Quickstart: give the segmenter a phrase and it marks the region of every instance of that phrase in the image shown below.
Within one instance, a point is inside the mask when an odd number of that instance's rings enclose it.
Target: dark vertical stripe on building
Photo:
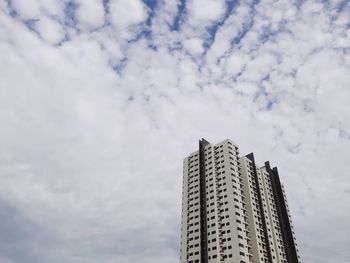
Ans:
[[[259,182],[253,153],[251,153],[245,156],[252,161],[253,167],[254,181],[255,181],[258,198],[260,214],[262,219],[263,230],[265,239],[265,243],[268,257],[268,262],[272,263],[272,257],[271,253],[270,244],[268,236],[266,220],[264,211],[263,206],[262,198],[260,190]]]
[[[269,174],[270,178],[277,211],[279,221],[281,229],[282,237],[285,248],[285,251],[288,263],[298,263],[298,258],[292,231],[284,198],[280,180],[278,172],[277,167],[271,169],[269,162],[265,162],[266,169]]]
[[[199,183],[200,201],[200,243],[201,241],[200,247],[200,251],[201,263],[208,263],[208,258],[207,235],[207,214],[206,193],[206,189],[205,166],[205,146],[209,144],[209,142],[204,139],[203,139],[199,141],[199,179],[200,185]]]

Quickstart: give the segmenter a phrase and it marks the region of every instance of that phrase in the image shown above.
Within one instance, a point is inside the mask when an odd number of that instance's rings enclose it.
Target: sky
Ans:
[[[240,146],[240,154],[254,153],[260,167],[267,159],[278,169],[287,194],[302,263],[350,262],[350,46],[350,3],[346,0],[310,1],[292,0],[248,0],[244,1],[200,0],[0,0],[0,263],[132,263],[179,263],[182,169],[182,159],[198,148],[198,140],[204,138],[215,144],[229,137]]]

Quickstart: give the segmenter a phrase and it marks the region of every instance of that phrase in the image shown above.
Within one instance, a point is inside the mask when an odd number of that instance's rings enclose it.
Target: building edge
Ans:
[[[277,167],[271,168],[269,161],[266,161],[265,164],[266,170],[270,177],[273,193],[274,197],[276,201],[276,205],[277,213],[281,228],[283,242],[285,247],[286,258],[288,263],[299,263],[298,256],[296,249],[296,245],[294,241],[294,236],[292,232],[291,223],[289,219],[288,212],[286,205],[286,201],[284,198],[282,187],[279,176],[278,172]]]

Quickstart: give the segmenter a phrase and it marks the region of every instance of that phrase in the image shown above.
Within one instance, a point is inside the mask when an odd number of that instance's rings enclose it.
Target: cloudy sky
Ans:
[[[258,164],[268,160],[278,167],[285,186],[303,263],[346,263],[350,262],[350,30],[350,3],[346,0],[303,1],[299,0],[249,0],[243,1],[195,0],[0,0],[0,263],[132,263],[177,263],[179,259],[182,159],[198,147],[198,139],[203,137],[214,143],[230,138],[239,145],[242,155],[254,151]]]

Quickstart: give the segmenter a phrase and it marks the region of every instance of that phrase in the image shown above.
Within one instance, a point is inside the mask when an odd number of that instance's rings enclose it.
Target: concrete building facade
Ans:
[[[252,153],[245,156],[240,156],[238,146],[232,141],[228,139],[220,143],[214,145],[203,139],[199,141],[199,149],[184,159],[183,168],[182,220],[181,229],[181,263],[278,263],[296,263],[300,262],[290,215],[283,187],[280,181],[277,168],[271,169],[268,161],[262,168],[257,167]]]

